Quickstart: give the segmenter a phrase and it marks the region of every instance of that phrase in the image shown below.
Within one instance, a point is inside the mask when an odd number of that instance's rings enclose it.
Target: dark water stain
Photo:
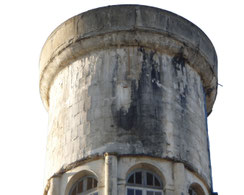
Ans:
[[[138,81],[134,80],[131,81],[131,103],[129,109],[125,110],[123,107],[116,111],[116,105],[112,103],[112,112],[114,116],[114,120],[117,122],[117,126],[125,130],[129,131],[133,134],[142,138],[146,135],[152,136],[154,140],[157,136],[159,139],[162,135],[163,121],[162,123],[163,106],[162,99],[163,93],[161,87],[161,73],[159,70],[159,65],[154,59],[156,53],[155,51],[147,50],[147,51],[142,47],[137,49],[142,55],[141,69],[141,73]],[[148,145],[153,143],[155,141],[148,139],[140,139],[141,143]],[[113,85],[114,90],[116,90],[116,82]],[[115,73],[116,71],[116,64],[115,66]]]
[[[188,93],[188,88],[187,83],[183,83],[185,82],[181,79],[180,75],[181,73],[182,77],[186,77],[186,80],[188,80],[187,77],[186,70],[185,66],[186,60],[183,56],[182,52],[177,53],[172,59],[172,64],[174,68],[175,72],[176,79],[178,79],[177,83],[178,87],[179,96],[179,100],[181,107],[182,107],[181,112],[184,113],[186,109],[187,103],[186,97]],[[183,85],[183,90],[181,90],[181,86]]]
[[[173,73],[174,82],[178,83],[177,84],[175,102],[176,103],[180,106],[177,112],[176,117],[176,122],[177,120],[176,126],[178,139],[173,142],[178,143],[177,156],[181,159],[191,158],[189,153],[188,150],[186,143],[190,143],[192,142],[191,137],[186,133],[189,128],[188,124],[189,118],[188,107],[188,100],[187,98],[189,94],[188,85],[188,75],[186,69],[186,60],[181,52],[177,53],[172,59],[171,63],[174,70]]]
[[[185,61],[186,62],[185,58],[184,58],[182,53],[179,53],[173,57],[172,61],[173,67],[174,65],[176,75],[177,75],[177,71],[181,71],[184,76]]]
[[[212,92],[214,89],[214,87],[210,88],[205,89],[206,93],[205,91],[206,96],[210,97]]]
[[[131,96],[132,102],[127,112],[123,107],[118,111],[117,112],[117,117],[116,115],[117,121],[117,125],[122,128],[126,130],[130,130],[132,127],[136,126],[137,118],[137,108],[136,99],[137,95],[132,92],[135,92],[136,90],[136,82],[134,79],[131,83]]]
[[[114,57],[116,58],[113,71],[112,75],[113,73],[112,82],[112,97],[115,97],[116,96],[116,92],[117,80],[115,80],[119,77],[117,76],[118,74],[119,60],[119,56],[117,55]]]

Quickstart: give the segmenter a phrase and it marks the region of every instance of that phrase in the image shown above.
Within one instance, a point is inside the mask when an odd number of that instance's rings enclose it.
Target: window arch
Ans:
[[[199,184],[195,183],[191,184],[188,190],[188,194],[191,195],[205,195],[205,194],[202,188]]]
[[[90,175],[89,176],[85,176],[76,181],[71,188],[69,195],[98,195],[97,186],[98,182],[96,178],[94,176]]]
[[[126,190],[126,194],[129,195],[163,195],[163,184],[159,176],[152,172],[148,170],[142,169],[137,169],[129,174],[127,178]]]

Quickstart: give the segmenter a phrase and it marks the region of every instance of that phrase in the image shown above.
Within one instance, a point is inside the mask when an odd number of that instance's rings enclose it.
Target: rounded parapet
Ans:
[[[182,58],[200,75],[206,96],[206,105],[208,115],[211,111],[217,94],[217,58],[215,50],[210,40],[198,27],[187,20],[177,15],[167,11],[151,7],[136,5],[119,5],[117,6],[111,6],[100,8],[86,12],[71,18],[59,26],[48,38],[42,50],[40,60],[40,94],[47,110],[49,107],[49,91],[54,79],[58,72],[78,59],[80,56],[96,50],[103,49],[126,47],[134,46],[147,48],[166,53],[172,56],[178,56]]]

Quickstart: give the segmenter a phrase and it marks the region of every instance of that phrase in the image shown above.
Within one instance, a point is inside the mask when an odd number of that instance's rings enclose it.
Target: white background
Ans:
[[[244,48],[244,6],[241,1],[235,0],[229,1],[221,0],[166,0],[123,1],[115,0],[68,0],[64,1],[50,0],[24,0],[20,1],[2,0],[0,4],[0,110],[1,117],[0,124],[1,133],[0,138],[0,194],[15,195],[43,195],[44,183],[44,169],[48,116],[41,101],[39,93],[39,58],[42,47],[49,34],[60,24],[69,18],[80,13],[96,7],[117,4],[141,4],[153,6],[168,10],[178,14],[193,22],[205,32],[214,44],[218,57],[219,82],[223,87],[219,86],[217,99],[212,114],[208,117],[214,189],[221,195],[244,195],[243,189],[244,183],[244,130],[243,126],[244,116]]]

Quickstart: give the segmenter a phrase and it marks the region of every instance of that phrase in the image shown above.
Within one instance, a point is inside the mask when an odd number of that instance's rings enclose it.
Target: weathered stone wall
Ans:
[[[50,131],[47,145],[48,163],[48,177],[65,165],[88,156],[97,154],[102,155],[106,152],[115,152],[119,154],[146,155],[165,158],[170,158],[174,160],[185,162],[195,169],[209,181],[210,177],[206,127],[206,117],[202,84],[199,76],[187,63],[181,55],[171,56],[152,50],[140,47],[126,47],[118,49],[112,49],[96,51],[81,57],[80,59],[63,69],[56,77],[50,91],[49,126]]]

